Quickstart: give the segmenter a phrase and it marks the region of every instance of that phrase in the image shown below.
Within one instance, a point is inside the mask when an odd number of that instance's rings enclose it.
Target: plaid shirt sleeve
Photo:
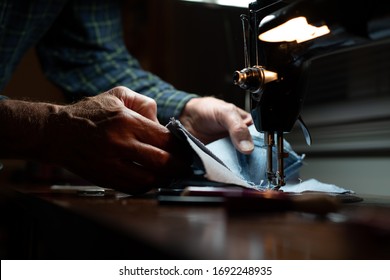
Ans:
[[[158,107],[158,117],[161,123],[167,123],[170,117],[178,117],[187,101],[197,95],[177,90],[171,85],[163,81],[158,77],[142,69],[137,60],[128,53],[123,40],[120,6],[120,1],[90,0],[92,1],[70,1],[54,24],[37,46],[37,53],[40,58],[45,75],[65,92],[66,98],[70,101],[74,101],[86,96],[92,96],[98,94],[118,85],[122,85],[156,100]]]

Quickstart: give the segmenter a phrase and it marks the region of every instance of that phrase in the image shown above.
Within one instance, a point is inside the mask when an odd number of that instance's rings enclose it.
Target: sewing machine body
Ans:
[[[312,1],[300,0],[287,0],[283,1],[267,0],[258,0],[249,4],[248,14],[241,17],[243,25],[244,36],[245,68],[234,73],[234,83],[244,89],[250,92],[251,113],[256,129],[266,135],[265,140],[269,153],[267,157],[268,169],[268,178],[270,187],[277,188],[284,184],[283,158],[287,156],[283,150],[283,134],[290,132],[297,122],[302,126],[306,141],[310,146],[311,140],[310,135],[300,116],[306,95],[307,75],[312,59],[350,47],[362,44],[390,36],[390,12],[388,7],[379,1],[367,1],[363,0],[351,2],[345,1],[332,1],[316,0]],[[327,25],[331,32],[314,39],[307,40],[300,42],[296,40],[286,40],[266,42],[259,39],[259,35],[291,19],[300,16],[306,16],[308,23],[314,26]],[[278,153],[278,164],[276,172],[272,165],[272,148],[277,143]],[[273,73],[276,78],[268,79],[269,73]],[[276,134],[277,142],[273,141]],[[288,38],[292,34],[286,34]]]

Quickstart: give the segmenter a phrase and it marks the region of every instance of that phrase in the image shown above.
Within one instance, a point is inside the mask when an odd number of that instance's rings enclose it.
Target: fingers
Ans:
[[[167,151],[174,151],[175,149],[174,137],[166,127],[159,124],[133,111],[129,110],[121,116],[119,116],[114,122],[116,123],[110,123],[106,125],[105,130],[109,134],[109,138],[115,141],[119,148],[125,151],[128,150],[132,152],[137,149],[139,144],[144,144],[158,148]]]
[[[236,149],[242,153],[249,154],[254,150],[254,146],[252,138],[248,129],[248,125],[252,124],[252,119],[250,114],[234,105],[213,97],[192,98],[186,105],[180,117],[181,121],[185,127],[199,139],[205,143],[207,143],[229,135]]]
[[[135,139],[125,139],[121,143],[109,141],[110,145],[104,145],[103,149],[99,149],[93,153],[84,149],[78,149],[76,154],[73,154],[71,159],[69,155],[65,164],[70,170],[99,186],[112,188],[130,194],[138,194],[145,193],[153,187],[165,186],[169,185],[172,179],[185,177],[187,175],[191,174],[190,164],[184,160],[169,152],[148,144],[142,143]],[[124,146],[123,142],[131,142]]]
[[[244,110],[238,107],[236,107],[241,117],[243,122],[248,126],[252,124],[253,124],[253,120],[251,114]]]
[[[190,164],[190,156],[186,153],[186,149],[181,145],[180,141],[173,136],[167,128],[133,112],[131,118],[125,117],[114,125],[121,130],[116,129],[110,130],[109,138],[113,152],[116,156],[122,160],[130,163],[134,163],[159,175],[171,175],[179,176],[183,173],[188,173]],[[111,125],[107,130],[114,128]]]
[[[143,167],[148,170],[155,172],[155,174],[160,175],[166,175],[180,177],[184,174],[188,174],[190,167],[190,160],[177,153],[172,153],[150,145],[143,143],[138,143],[136,149],[131,154],[131,161],[136,164]],[[130,157],[126,157],[128,161]]]
[[[228,131],[233,144],[241,153],[246,154],[250,154],[254,149],[254,144],[248,128],[248,125],[252,123],[252,119],[249,113],[231,104],[228,105],[221,113],[219,116],[219,121]]]
[[[127,108],[135,111],[145,117],[155,122],[158,122],[157,115],[157,104],[153,99],[143,95],[137,93],[127,88],[122,86],[118,86],[108,91],[108,93],[115,96],[119,98]]]
[[[68,130],[57,137],[66,140],[67,148],[57,152],[55,161],[72,171],[97,185],[115,188],[132,194],[143,193],[159,184],[168,184],[170,179],[180,177],[190,171],[189,164],[183,157],[183,152],[167,128],[158,123],[156,115],[157,110],[155,101],[147,97],[138,94],[124,87],[118,87],[94,97],[84,99],[83,101],[66,107],[66,114],[61,114],[63,124],[69,124]]]

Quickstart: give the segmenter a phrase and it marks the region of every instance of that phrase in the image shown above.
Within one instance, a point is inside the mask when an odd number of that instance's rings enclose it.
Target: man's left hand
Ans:
[[[193,98],[187,103],[179,119],[186,129],[201,141],[206,144],[229,135],[237,150],[244,154],[250,154],[254,148],[253,141],[247,126],[253,123],[253,122],[250,114],[234,105],[213,97],[203,97],[199,98]]]

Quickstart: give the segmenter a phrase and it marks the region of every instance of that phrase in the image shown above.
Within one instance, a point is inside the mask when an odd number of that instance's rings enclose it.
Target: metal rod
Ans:
[[[244,53],[244,60],[245,68],[249,67],[250,65],[248,48],[247,44],[247,40],[248,32],[246,27],[246,23],[248,23],[248,19],[246,15],[241,15],[242,29],[243,35]]]
[[[265,144],[267,147],[266,153],[267,159],[267,171],[268,187],[271,188],[271,184],[273,186],[274,184],[275,174],[273,170],[273,156],[272,149],[274,145],[274,132],[265,132],[265,136],[264,141],[265,139]]]
[[[285,155],[284,151],[283,132],[277,132],[277,153],[278,157],[277,176],[277,187],[280,188],[280,187],[285,185],[284,165],[284,161]]]

